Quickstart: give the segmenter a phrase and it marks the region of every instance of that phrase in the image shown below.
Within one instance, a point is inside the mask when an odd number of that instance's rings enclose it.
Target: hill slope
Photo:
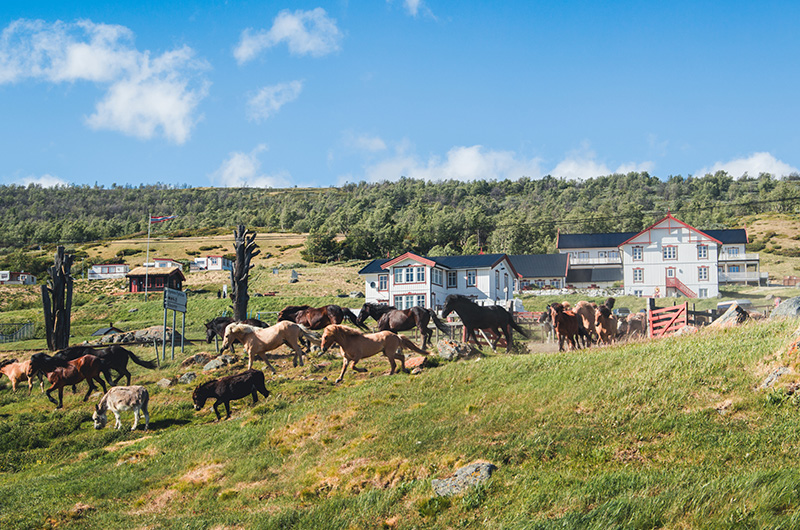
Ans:
[[[211,410],[195,413],[190,407],[191,384],[161,390],[153,384],[159,377],[183,373],[174,367],[146,373],[137,367],[134,381],[147,384],[153,394],[151,433],[92,431],[89,406],[68,395],[64,412],[55,412],[42,396],[0,391],[1,525],[6,528],[83,527],[434,528],[472,527],[507,528],[795,527],[800,519],[799,401],[780,392],[754,392],[790,339],[796,322],[772,320],[719,331],[565,354],[499,355],[476,361],[440,364],[417,375],[380,376],[387,367],[384,358],[366,364],[368,374],[348,374],[340,387],[331,385],[337,361],[313,359],[303,369],[278,368],[281,376],[269,378],[270,398],[253,407],[248,400],[234,403],[234,418],[215,424]],[[446,476],[459,466],[481,458],[500,466],[488,486],[448,500],[433,498],[429,479]]]

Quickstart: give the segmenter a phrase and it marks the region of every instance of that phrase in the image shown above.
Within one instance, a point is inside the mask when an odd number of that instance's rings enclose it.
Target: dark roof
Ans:
[[[461,269],[491,267],[507,255],[504,254],[481,254],[477,255],[451,256],[429,257],[431,256],[423,256],[433,261],[439,266],[446,269]],[[392,260],[388,259],[375,259],[359,271],[359,274],[365,274],[385,272],[381,266]]]
[[[596,248],[617,247],[625,241],[637,235],[640,232],[624,232],[620,233],[581,234],[559,234],[557,241],[557,248],[561,249],[582,248]]]
[[[722,229],[720,230],[700,230],[704,233],[713,238],[718,240],[724,244],[747,244],[747,234],[745,229]]]
[[[542,254],[538,255],[514,255],[508,256],[514,268],[521,277],[526,278],[561,278],[565,277],[567,270],[568,254]]]
[[[122,333],[122,330],[112,326],[113,327],[104,327],[99,329],[93,333],[92,332],[92,336],[100,336],[104,335]]]
[[[566,277],[567,284],[580,283],[595,283],[615,282],[623,280],[623,272],[622,268],[614,267],[615,268],[574,269],[570,269]]]

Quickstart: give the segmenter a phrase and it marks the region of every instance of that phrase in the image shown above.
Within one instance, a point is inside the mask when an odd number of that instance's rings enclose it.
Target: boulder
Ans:
[[[416,356],[409,358],[405,360],[405,365],[406,369],[411,370],[424,367],[426,362],[426,357],[419,355],[421,356]]]
[[[178,382],[184,384],[188,384],[192,382],[197,377],[196,373],[192,372],[188,372],[184,374],[179,378]]]
[[[352,298],[364,298],[365,296],[363,292],[359,291],[353,291],[349,293],[349,297]]]
[[[481,354],[481,352],[472,346],[461,342],[445,339],[437,341],[437,350],[440,357],[446,360],[456,360],[462,358],[466,358]]]
[[[228,365],[235,364],[239,359],[229,355],[225,354],[219,356],[205,364],[203,368],[204,371],[208,371],[218,369]]]
[[[800,296],[798,297],[790,298],[780,303],[771,313],[770,318],[779,317],[796,317],[800,316]]]
[[[206,365],[211,359],[211,357],[202,353],[197,354],[186,358],[181,364],[181,369],[192,365],[199,364]]]
[[[174,384],[173,380],[165,378],[164,378],[155,383],[161,388],[167,388],[173,385]]]
[[[459,494],[474,486],[486,482],[497,468],[496,466],[488,462],[475,462],[457,470],[452,477],[441,479],[433,479],[431,483],[435,494],[438,496],[446,496]]]

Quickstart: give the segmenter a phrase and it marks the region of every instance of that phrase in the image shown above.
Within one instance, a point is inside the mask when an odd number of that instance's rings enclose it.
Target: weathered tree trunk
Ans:
[[[230,296],[235,320],[239,321],[247,319],[247,310],[249,299],[248,289],[249,271],[255,266],[251,264],[251,259],[261,253],[255,242],[256,234],[248,232],[242,224],[234,231],[235,240],[234,245],[236,255],[236,259],[231,274],[231,278],[232,292]]]
[[[71,316],[71,308],[73,292],[73,279],[71,275],[71,267],[73,263],[73,256],[65,253],[63,246],[59,246],[55,256],[54,265],[48,269],[50,279],[47,284],[41,287],[43,303],[45,326],[48,349],[54,351],[66,348],[69,344]]]

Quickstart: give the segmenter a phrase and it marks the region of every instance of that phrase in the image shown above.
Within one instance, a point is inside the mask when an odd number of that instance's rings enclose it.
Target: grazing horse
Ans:
[[[559,345],[559,351],[564,351],[564,342],[569,341],[572,349],[580,349],[580,343],[581,337],[588,337],[588,332],[583,326],[580,317],[570,310],[565,310],[563,304],[559,303],[549,304],[549,308],[558,339]]]
[[[143,412],[145,423],[144,431],[147,431],[149,426],[149,414],[148,410],[149,394],[146,388],[142,386],[118,386],[108,390],[101,399],[100,403],[95,406],[95,410],[92,416],[95,430],[104,428],[107,422],[107,411],[110,410],[115,415],[115,428],[121,430],[122,426],[119,412],[130,410],[134,411],[134,421],[131,430],[135,431],[137,427],[139,419],[139,412]]]
[[[316,337],[304,330],[300,325],[286,321],[282,321],[267,328],[259,328],[241,323],[230,324],[226,329],[221,350],[226,349],[234,340],[238,340],[244,345],[244,349],[248,356],[248,370],[251,369],[255,356],[259,356],[275,374],[277,372],[266,357],[265,353],[286,344],[294,350],[295,354],[293,358],[294,366],[303,365],[302,355],[304,354],[297,341],[302,337],[316,342]]]
[[[434,332],[427,326],[432,319],[435,326],[441,331],[449,335],[450,331],[438,317],[433,310],[417,306],[404,310],[399,310],[391,306],[368,303],[364,303],[357,320],[362,323],[370,316],[378,322],[378,331],[387,331],[398,332],[411,330],[416,327],[422,336],[422,343],[420,347],[424,350],[430,342]]]
[[[28,376],[28,369],[30,364],[30,360],[19,362],[15,359],[10,359],[0,363],[0,373],[5,374],[9,379],[11,381],[12,389],[15,393],[17,383],[21,381],[27,381],[29,389],[29,395],[31,394],[32,386],[32,378]]]
[[[618,320],[609,307],[605,305],[600,305],[596,311],[596,328],[600,342],[607,344],[609,344],[616,339],[618,326]]]
[[[515,323],[511,314],[504,308],[500,306],[481,307],[467,297],[462,295],[451,294],[446,297],[442,313],[442,318],[446,318],[451,312],[455,311],[461,319],[466,331],[466,339],[468,343],[470,336],[477,345],[478,341],[475,333],[475,329],[491,329],[497,337],[491,347],[493,352],[500,337],[500,329],[505,336],[508,351],[513,347],[512,340],[511,327],[525,337],[529,338],[525,330]]]
[[[195,410],[201,410],[209,398],[215,398],[216,402],[212,405],[218,421],[222,418],[217,408],[220,403],[224,404],[226,411],[226,419],[230,419],[230,401],[244,398],[251,393],[253,400],[253,404],[257,403],[259,391],[266,399],[270,392],[266,389],[263,371],[248,369],[247,371],[207,382],[198,386],[194,391],[192,397]]]
[[[368,332],[368,328],[363,323],[359,323],[355,314],[349,309],[334,304],[315,308],[307,305],[295,306],[288,306],[279,312],[277,319],[279,321],[288,321],[300,324],[311,330],[315,330],[322,329],[331,324],[341,324],[345,318],[358,327]]]
[[[389,331],[382,331],[375,333],[363,334],[353,329],[340,325],[329,325],[323,332],[321,345],[322,351],[327,351],[333,344],[337,344],[342,348],[343,366],[339,377],[334,383],[341,382],[349,364],[352,363],[352,369],[357,372],[366,372],[366,369],[356,367],[358,360],[369,357],[381,352],[386,356],[390,364],[390,375],[395,373],[396,365],[395,360],[399,360],[403,371],[405,371],[405,359],[401,349],[406,348],[424,355],[428,355],[427,351],[419,348],[408,338]]]
[[[232,317],[217,317],[206,323],[205,322],[207,343],[211,343],[215,336],[222,338],[224,338],[225,330],[229,324],[236,322]],[[249,318],[240,322],[256,327],[263,328],[269,327],[269,324],[257,319]],[[231,344],[231,352],[234,353],[236,352]]]
[[[67,366],[60,366],[46,374],[51,386],[45,393],[47,397],[52,403],[56,404],[58,409],[63,408],[63,390],[64,386],[75,385],[81,381],[86,380],[88,384],[88,390],[82,401],[87,401],[92,392],[97,389],[92,380],[99,382],[105,393],[107,388],[104,382],[100,377],[102,369],[102,361],[97,357],[93,355],[85,355],[76,359],[67,362]],[[53,390],[58,390],[58,402],[50,395]]]

